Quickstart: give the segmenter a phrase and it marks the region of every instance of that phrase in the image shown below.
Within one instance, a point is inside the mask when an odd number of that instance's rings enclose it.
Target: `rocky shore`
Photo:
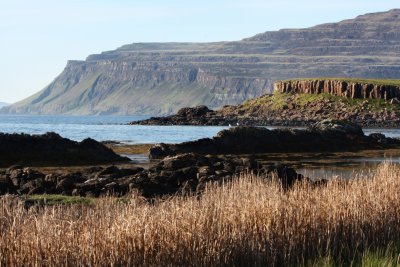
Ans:
[[[136,194],[146,199],[161,198],[174,195],[201,194],[210,182],[219,184],[244,174],[256,174],[267,180],[276,179],[281,182],[283,188],[287,189],[293,186],[298,180],[315,185],[325,184],[325,180],[316,181],[297,173],[293,168],[279,164],[279,160],[267,163],[256,159],[257,155],[269,153],[286,153],[354,151],[396,148],[400,148],[400,140],[388,138],[381,134],[364,135],[361,127],[350,122],[334,120],[327,120],[315,124],[305,130],[287,129],[270,130],[257,127],[234,127],[220,132],[217,136],[179,144],[160,144],[152,146],[149,151],[149,157],[155,161],[147,168],[127,164],[118,166],[114,165],[101,165],[97,163],[128,160],[117,155],[103,145],[93,140],[86,140],[80,143],[65,139],[53,133],[38,136],[20,135],[0,135],[0,139],[10,151],[8,158],[3,147],[1,156],[3,165],[7,162],[25,162],[25,164],[16,165],[0,170],[0,195],[9,194],[25,195],[48,194],[60,194],[70,196],[96,197],[109,195],[122,196],[129,194]],[[56,168],[51,171],[45,171],[32,167],[26,162],[35,163],[40,159],[55,166],[61,163],[65,165],[84,161],[94,166],[66,169]]]
[[[119,168],[115,166],[84,168],[78,172],[57,172],[46,174],[31,168],[25,168],[21,166],[13,166],[0,172],[0,195],[7,194],[31,195],[36,194],[60,194],[74,196],[96,197],[109,195],[120,196],[127,194],[137,194],[148,199],[169,196],[177,194],[200,194],[206,187],[208,183],[220,183],[228,181],[237,175],[252,173],[260,175],[266,179],[278,179],[284,188],[289,188],[297,181],[307,181],[313,184],[318,185],[326,181],[312,181],[308,178],[296,173],[294,169],[284,166],[264,166],[250,157],[235,157],[211,155],[205,156],[193,153],[189,153],[171,157],[166,157],[155,165],[147,170],[139,167]]]
[[[397,97],[400,93],[400,88],[393,86],[381,86],[369,84],[365,85],[356,83],[345,85],[341,82],[329,81],[321,82],[305,82],[300,81],[275,84],[276,88],[274,94],[264,96],[247,101],[240,105],[226,106],[218,110],[212,110],[205,106],[200,106],[180,109],[177,114],[165,117],[154,117],[150,119],[129,123],[133,125],[197,125],[220,126],[236,125],[253,126],[309,126],[318,121],[334,118],[342,120],[347,120],[365,127],[395,128],[400,125],[400,102]]]
[[[349,122],[336,120],[326,120],[315,124],[306,129],[281,129],[269,130],[265,128],[257,127],[244,127],[246,126],[235,127],[219,132],[217,136],[179,144],[160,144],[153,146],[150,150],[150,158],[156,159],[183,153],[218,154],[253,154],[274,153],[303,152],[323,152],[356,151],[370,149],[383,149],[396,147],[400,147],[400,140],[386,137],[381,134],[373,134],[366,136],[363,132],[360,126]]]
[[[42,135],[10,134],[0,133],[0,167],[7,167],[15,164],[33,166],[64,166],[77,165],[100,164],[129,161],[129,159],[118,155],[104,145],[90,138],[86,139],[81,142],[76,142],[62,137],[55,133],[50,132]]]

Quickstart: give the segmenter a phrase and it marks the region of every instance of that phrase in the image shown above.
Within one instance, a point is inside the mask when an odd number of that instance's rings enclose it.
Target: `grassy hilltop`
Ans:
[[[215,111],[202,107],[183,109],[176,114],[168,117],[157,117],[138,122],[132,124],[153,125],[227,125],[231,124],[267,126],[306,126],[325,119],[338,119],[349,120],[365,127],[398,127],[400,120],[400,80],[386,79],[329,78],[305,78],[280,81],[275,83],[275,90],[272,94],[268,94],[245,101],[238,105],[227,105],[220,109]],[[342,86],[342,82],[346,82],[346,88]]]

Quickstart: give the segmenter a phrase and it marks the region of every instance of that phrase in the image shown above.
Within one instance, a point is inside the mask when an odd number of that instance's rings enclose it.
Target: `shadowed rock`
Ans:
[[[207,156],[191,153],[166,158],[147,170],[140,168],[121,169],[115,166],[83,169],[79,172],[57,172],[46,175],[33,169],[16,166],[0,173],[0,195],[7,194],[21,194],[25,195],[40,194],[57,194],[92,197],[112,195],[121,196],[131,192],[149,199],[160,197],[175,195],[201,194],[210,183],[221,184],[243,174],[256,174],[268,180],[274,179],[282,184],[283,189],[290,189],[295,183],[304,181],[312,184],[321,184],[325,181],[314,182],[298,173],[294,169],[281,165],[264,165],[248,156],[234,157],[210,155]]]
[[[366,149],[379,149],[400,146],[400,140],[379,136],[379,139],[374,135],[370,136],[366,136],[358,125],[349,122],[336,120],[326,120],[315,124],[305,130],[293,129],[281,129],[269,130],[265,128],[251,127],[236,127],[221,131],[214,138],[206,138],[179,144],[160,144],[153,146],[150,150],[149,157],[153,159],[185,153],[216,154],[250,154],[273,153],[306,152],[323,152],[354,151]]]
[[[32,166],[36,165],[40,166],[49,165],[79,165],[92,164],[109,163],[123,161],[129,161],[129,159],[118,155],[102,144],[90,138],[86,139],[81,142],[76,142],[62,137],[55,133],[48,133],[41,135],[13,134],[8,134],[0,133],[0,166],[5,167],[15,164],[29,165]]]

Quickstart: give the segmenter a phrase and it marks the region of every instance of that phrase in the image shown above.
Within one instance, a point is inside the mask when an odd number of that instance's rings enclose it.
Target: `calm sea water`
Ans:
[[[52,131],[57,133],[64,137],[74,140],[79,141],[89,137],[99,141],[112,140],[127,143],[135,143],[139,144],[154,143],[177,143],[199,139],[200,138],[211,137],[215,135],[220,131],[229,127],[199,126],[147,126],[125,125],[130,122],[147,118],[142,116],[26,116],[0,115],[0,132],[13,133],[41,134]],[[379,132],[391,137],[400,137],[400,129],[365,129],[365,133]]]
[[[229,127],[207,127],[185,126],[151,126],[125,125],[130,122],[147,118],[148,117],[130,116],[16,116],[0,115],[0,132],[9,133],[17,133],[40,134],[48,132],[55,132],[66,138],[79,141],[89,137],[99,141],[111,140],[126,143],[135,143],[139,144],[154,143],[178,143],[216,135],[220,131]]]
[[[111,140],[129,144],[166,143],[177,143],[215,136],[220,131],[229,127],[189,126],[146,126],[126,125],[130,122],[147,118],[148,117],[128,116],[18,116],[0,115],[0,132],[15,133],[42,134],[51,131],[58,133],[62,136],[73,140],[80,141],[89,137],[101,141]],[[400,164],[400,151],[393,154],[388,154],[384,152],[380,155],[375,155],[371,157],[352,157],[344,159],[340,157],[335,158],[327,163],[325,158],[311,159],[298,159],[288,165],[296,164],[296,168],[299,172],[314,178],[327,178],[333,175],[338,175],[344,177],[351,177],[354,171],[358,172],[373,169],[380,163],[384,161],[389,161]],[[400,138],[400,129],[364,129],[365,134],[369,134],[375,132],[383,133],[387,136]],[[132,158],[133,161],[138,162],[147,163],[149,159],[144,155],[125,155]]]

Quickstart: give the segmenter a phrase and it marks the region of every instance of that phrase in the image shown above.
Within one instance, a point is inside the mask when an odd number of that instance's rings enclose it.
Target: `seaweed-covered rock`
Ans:
[[[376,135],[366,136],[358,125],[352,123],[347,121],[333,120],[327,120],[317,123],[306,129],[280,129],[270,130],[266,128],[256,127],[235,127],[219,132],[214,138],[206,138],[179,144],[160,144],[155,146],[150,149],[149,157],[153,159],[185,153],[214,154],[250,154],[273,153],[308,152],[326,152],[349,151],[356,151],[366,149],[380,149],[400,146],[400,140],[381,136],[377,137]]]
[[[114,195],[121,196],[133,191],[149,199],[179,194],[201,194],[209,183],[215,183],[220,184],[242,174],[257,174],[266,179],[277,179],[285,189],[289,189],[297,182],[305,181],[314,183],[288,166],[265,166],[251,157],[234,157],[188,153],[166,158],[147,170],[135,167],[125,169],[112,166],[105,168],[92,168],[76,172],[53,173],[47,175],[31,169],[15,169],[0,174],[0,195],[9,193],[28,194],[58,194],[97,197],[107,195]],[[18,182],[14,182],[11,178],[12,174]]]
[[[6,167],[15,164],[35,166],[54,165],[79,165],[92,164],[109,163],[123,161],[129,161],[129,159],[118,155],[102,144],[90,138],[86,139],[81,142],[76,142],[62,137],[55,133],[48,133],[41,135],[13,134],[8,134],[0,133],[0,167]]]

